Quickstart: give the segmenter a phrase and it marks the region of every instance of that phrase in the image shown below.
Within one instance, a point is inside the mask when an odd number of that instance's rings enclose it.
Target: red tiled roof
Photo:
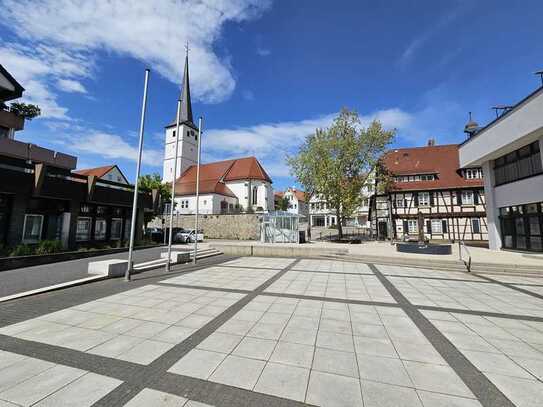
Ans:
[[[108,166],[96,167],[94,168],[82,169],[74,171],[73,172],[80,175],[89,176],[96,176],[97,178],[101,178],[115,167],[115,165],[110,165]]]
[[[227,160],[200,165],[200,176],[199,193],[204,194],[214,193],[229,196],[235,197],[235,195],[225,184],[226,181],[246,180],[246,179],[273,182],[255,157],[246,157],[246,158]],[[192,195],[196,195],[196,166],[191,166],[176,180],[176,196]]]
[[[430,181],[395,182],[393,187],[397,190],[413,190],[463,188],[476,187],[483,187],[483,179],[473,179],[469,180],[462,177],[459,171],[459,145],[454,145],[445,145],[395,149],[386,153],[384,157],[384,164],[393,175],[433,174],[437,174],[437,179]]]

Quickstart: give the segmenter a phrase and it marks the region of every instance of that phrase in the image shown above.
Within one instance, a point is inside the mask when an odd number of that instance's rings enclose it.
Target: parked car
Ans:
[[[201,230],[198,231],[198,234],[196,234],[194,229],[190,229],[192,230],[184,230],[176,234],[175,237],[174,241],[182,243],[194,243],[197,235],[198,242],[202,242],[204,239],[203,231]]]
[[[145,231],[145,236],[154,242],[161,243],[163,242],[164,236],[163,232],[161,229],[157,228],[147,228]]]

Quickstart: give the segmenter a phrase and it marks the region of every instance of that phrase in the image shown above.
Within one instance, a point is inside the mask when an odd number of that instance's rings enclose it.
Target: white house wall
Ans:
[[[238,202],[237,198],[215,194],[208,194],[199,196],[199,214],[221,214],[221,202],[225,201],[228,205],[232,204],[232,210]],[[180,214],[192,214],[196,213],[196,196],[176,197],[176,206],[175,213]],[[188,208],[181,206],[185,206],[188,202]],[[181,203],[185,201],[185,205]]]
[[[251,206],[256,210],[259,206],[265,211],[273,210],[274,201],[273,198],[273,190],[271,184],[268,182],[253,180],[246,180],[241,181],[234,181],[225,183],[228,188],[237,196],[240,205],[245,209]],[[257,188],[257,204],[250,205],[250,200],[252,196],[252,191],[249,193],[249,182],[252,189],[255,185]]]

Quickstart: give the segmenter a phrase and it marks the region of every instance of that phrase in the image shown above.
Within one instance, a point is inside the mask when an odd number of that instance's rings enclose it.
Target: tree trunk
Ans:
[[[343,237],[343,232],[341,220],[340,211],[339,209],[336,209],[336,224],[338,231],[338,238],[340,241]]]

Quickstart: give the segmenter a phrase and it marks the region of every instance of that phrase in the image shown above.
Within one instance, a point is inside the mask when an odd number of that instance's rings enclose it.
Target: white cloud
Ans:
[[[58,104],[56,94],[52,89],[52,83],[56,82],[60,87],[62,83],[77,83],[75,78],[89,77],[93,69],[93,63],[81,52],[66,53],[62,50],[47,46],[39,45],[35,47],[25,46],[15,43],[5,43],[0,46],[0,61],[15,77],[25,88],[24,100],[30,103],[38,104],[42,111],[42,117],[61,119],[68,119],[67,113],[68,109]]]
[[[177,83],[181,81],[185,43],[189,40],[191,51],[191,78],[194,97],[205,102],[218,102],[228,98],[236,85],[227,60],[221,60],[213,48],[226,22],[240,22],[258,17],[271,6],[271,0],[163,0],[159,2],[132,0],[121,1],[81,0],[45,0],[38,3],[32,0],[4,0],[2,20],[10,22],[9,29],[13,29],[20,37],[47,44],[52,49],[63,49],[68,57],[75,52],[103,50],[136,58],[171,81]],[[72,69],[67,60],[66,65],[56,69]]]
[[[306,137],[314,132],[316,128],[327,128],[338,114],[332,113],[307,120],[260,124],[253,126],[230,129],[212,129],[205,132],[202,139],[203,149],[209,156],[231,158],[252,155],[256,156],[263,164],[271,176],[284,177],[290,175],[284,160],[288,153],[293,153]],[[380,120],[385,128],[410,128],[414,126],[412,115],[400,109],[387,109],[360,117],[363,126],[367,126],[374,119]]]
[[[259,56],[267,56],[271,55],[271,50],[270,50],[266,48],[261,47],[257,47],[256,52]]]
[[[83,134],[77,137],[73,137],[73,142],[68,146],[71,150],[77,153],[88,153],[98,155],[103,158],[120,159],[135,161],[137,160],[138,150],[136,146],[127,143],[124,139],[117,135],[98,131],[90,131],[86,134]],[[142,162],[146,165],[154,167],[162,167],[163,156],[163,151],[144,147],[142,158]]]
[[[58,87],[62,90],[69,93],[87,93],[87,91],[85,87],[79,82],[75,80],[69,79],[59,79],[57,82]]]

